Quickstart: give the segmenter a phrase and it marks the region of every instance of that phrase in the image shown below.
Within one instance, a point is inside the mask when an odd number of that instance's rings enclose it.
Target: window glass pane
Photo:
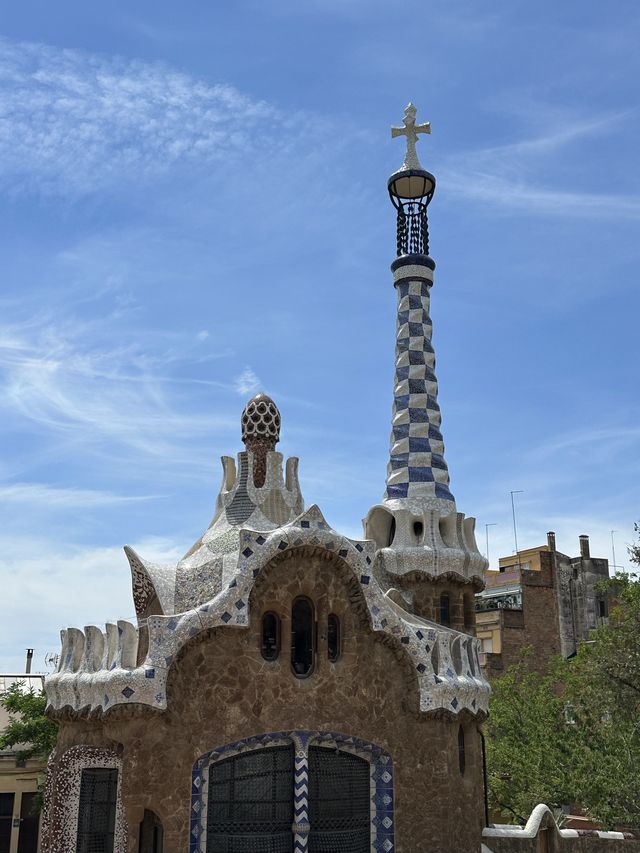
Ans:
[[[461,775],[464,775],[466,764],[465,741],[464,731],[462,726],[460,726],[458,732],[458,746],[459,768]]]
[[[276,613],[268,612],[263,615],[262,622],[261,653],[266,660],[272,661],[277,659],[280,649],[280,621]]]
[[[440,597],[440,623],[448,627],[450,623],[450,602],[448,594],[442,594]]]
[[[336,662],[340,655],[340,626],[338,618],[335,614],[329,614],[328,618],[327,633],[327,637],[328,659],[332,662]]]
[[[39,822],[39,816],[38,812],[34,810],[37,796],[34,792],[22,793],[21,804],[21,820],[18,841],[17,853],[37,853]]]
[[[309,674],[313,668],[314,658],[314,637],[315,629],[313,607],[310,601],[305,598],[298,598],[293,602],[292,611],[291,659],[293,672],[299,677],[303,677]]]
[[[14,801],[14,793],[2,793],[0,796],[0,853],[9,853],[11,837],[12,820]]]

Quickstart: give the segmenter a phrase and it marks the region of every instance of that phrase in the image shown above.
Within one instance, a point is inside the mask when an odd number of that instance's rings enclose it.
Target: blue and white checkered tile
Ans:
[[[432,326],[429,314],[431,271],[425,267],[425,277],[406,278],[407,270],[396,270],[396,287],[398,294],[396,365],[390,459],[388,467],[386,498],[390,500],[423,496],[435,497],[453,503],[454,499],[449,489],[449,477],[444,455],[444,446],[440,429],[441,417],[437,397],[437,381],[435,373],[435,355],[431,342]],[[423,269],[416,268],[411,274],[419,276]]]

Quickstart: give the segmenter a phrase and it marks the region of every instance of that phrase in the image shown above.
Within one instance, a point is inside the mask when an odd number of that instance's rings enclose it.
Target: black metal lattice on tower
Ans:
[[[388,189],[391,200],[397,211],[397,256],[412,254],[429,255],[429,238],[427,209],[435,190],[435,179],[431,173],[421,169],[404,169],[393,174],[388,183]]]
[[[350,753],[319,747],[310,746],[309,751],[309,820],[311,828],[309,838],[309,853],[369,853],[371,846],[370,834],[371,812],[370,765],[368,761]]]
[[[429,255],[429,242],[427,208],[425,203],[409,201],[399,205],[397,211],[397,255],[414,254],[420,254]]]
[[[80,791],[76,853],[113,853],[115,828],[118,770],[107,768],[87,768],[82,771]]]
[[[212,765],[209,774],[207,821],[207,853],[290,853],[293,849],[293,833],[294,749],[293,744],[257,750],[231,757]]]

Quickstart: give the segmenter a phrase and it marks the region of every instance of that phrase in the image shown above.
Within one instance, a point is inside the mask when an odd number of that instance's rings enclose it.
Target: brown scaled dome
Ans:
[[[260,488],[265,484],[266,474],[267,453],[274,450],[280,436],[281,417],[277,407],[271,398],[261,393],[254,396],[247,404],[243,412],[241,420],[242,428],[242,439],[246,447],[253,455],[253,479],[255,487]]]
[[[261,393],[254,396],[247,404],[243,412],[241,420],[242,428],[242,440],[248,449],[252,449],[257,445],[261,445],[272,451],[280,438],[281,417],[277,407],[271,398],[265,394]]]

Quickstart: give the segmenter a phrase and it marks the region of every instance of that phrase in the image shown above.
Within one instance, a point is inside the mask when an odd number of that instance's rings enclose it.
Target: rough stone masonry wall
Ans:
[[[490,678],[500,677],[509,666],[518,662],[522,649],[526,646],[530,646],[535,650],[529,662],[531,667],[542,672],[546,670],[551,658],[561,653],[560,632],[556,584],[554,573],[554,557],[552,553],[540,552],[541,570],[526,570],[521,572],[522,600],[522,611],[503,610],[500,614],[502,642],[501,654],[487,655],[486,671]]]
[[[411,668],[407,667],[403,651],[377,641],[362,620],[358,604],[359,591],[348,587],[340,560],[299,552],[266,568],[252,594],[249,629],[216,629],[186,648],[170,672],[166,713],[117,709],[102,720],[62,723],[58,751],[87,742],[120,750],[123,763],[122,797],[129,828],[129,852],[137,851],[138,826],[145,808],[153,810],[164,824],[165,850],[175,853],[188,850],[191,771],[196,759],[213,748],[256,734],[299,729],[331,731],[353,735],[377,744],[393,757],[396,845],[397,853],[477,853],[483,822],[483,791],[481,745],[476,720],[430,719],[418,714],[417,690]],[[297,595],[306,595],[315,603],[318,626],[318,651],[315,671],[308,679],[295,679],[289,666],[290,604]],[[268,609],[279,613],[282,626],[282,648],[278,661],[266,662],[260,654],[260,615]],[[338,614],[342,628],[342,656],[335,665],[326,660],[326,621],[330,612]],[[466,770],[462,777],[458,765],[458,729],[462,722],[465,734]]]

